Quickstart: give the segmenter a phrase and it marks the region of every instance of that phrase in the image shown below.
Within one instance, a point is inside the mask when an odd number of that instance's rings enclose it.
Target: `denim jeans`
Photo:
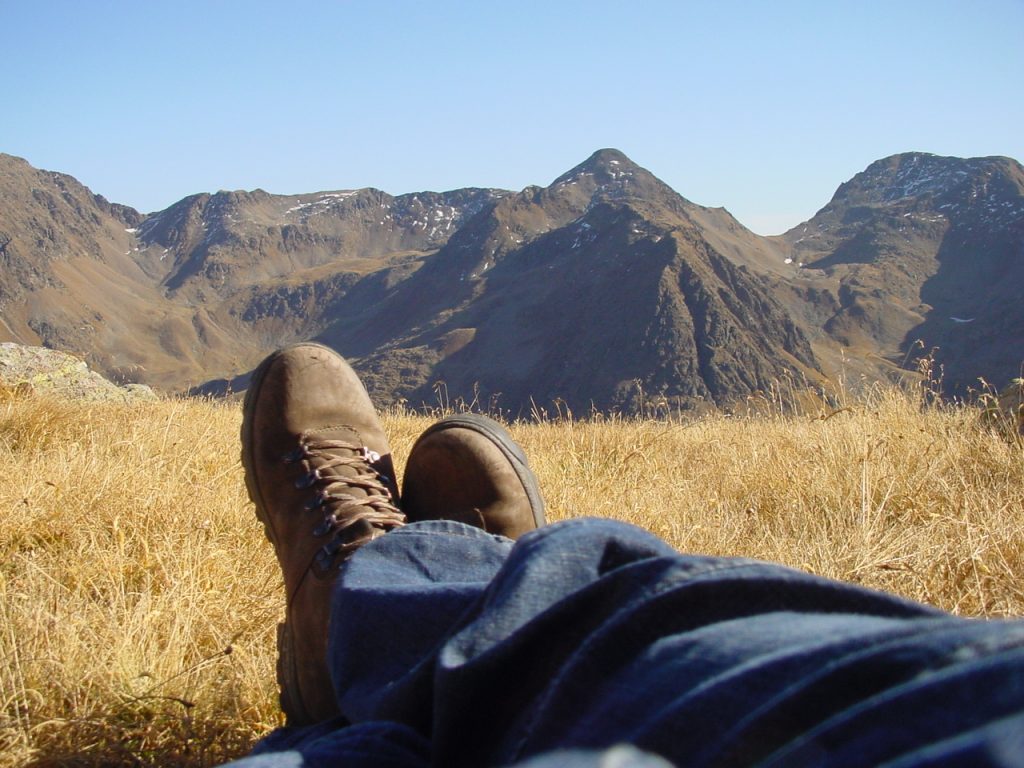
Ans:
[[[621,523],[589,519],[548,525],[513,543],[454,522],[433,521],[409,525],[365,545],[344,565],[338,579],[331,616],[329,663],[342,718],[305,729],[279,729],[261,742],[242,766],[588,766],[836,766],[1024,765],[1024,622],[962,619],[900,598],[754,560],[682,555],[649,533]]]

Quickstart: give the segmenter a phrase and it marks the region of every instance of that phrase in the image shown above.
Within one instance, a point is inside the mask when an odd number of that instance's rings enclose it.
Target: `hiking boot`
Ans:
[[[544,524],[544,506],[537,480],[528,466],[525,454],[503,427],[492,419],[474,414],[462,414],[448,417],[431,426],[417,440],[410,453],[403,479],[403,507],[409,522],[434,519],[456,520],[513,539]]]
[[[361,545],[403,523],[390,449],[368,394],[352,368],[337,353],[319,344],[305,343],[289,346],[269,356],[256,370],[245,397],[241,437],[246,486],[283,571],[287,602],[285,622],[278,627],[278,681],[288,725],[302,725],[322,721],[338,714],[326,661],[327,637],[332,587],[341,562]]]

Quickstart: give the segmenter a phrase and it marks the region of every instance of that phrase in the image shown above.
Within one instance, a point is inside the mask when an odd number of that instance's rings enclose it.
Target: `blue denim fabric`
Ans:
[[[361,548],[342,569],[333,601],[329,663],[344,721],[271,734],[241,766],[381,765],[392,766],[659,766],[662,759],[686,766],[1024,765],[1024,622],[965,620],[895,597],[758,561],[681,555],[653,536],[629,525],[603,520],[580,520],[546,526],[513,543],[457,523],[436,521],[408,525]]]

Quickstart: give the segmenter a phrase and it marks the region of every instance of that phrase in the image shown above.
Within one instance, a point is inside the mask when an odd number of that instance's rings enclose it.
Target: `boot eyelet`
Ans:
[[[338,538],[334,538],[326,543],[321,549],[321,552],[325,554],[328,558],[332,558],[342,546],[342,542]]]
[[[319,470],[316,469],[310,472],[296,480],[294,484],[297,489],[305,489],[310,487],[320,479]]]
[[[315,561],[318,567],[322,570],[329,568],[333,556],[321,548],[315,556]]]
[[[301,460],[307,456],[305,444],[286,453],[282,457],[282,461],[286,463],[295,463]]]

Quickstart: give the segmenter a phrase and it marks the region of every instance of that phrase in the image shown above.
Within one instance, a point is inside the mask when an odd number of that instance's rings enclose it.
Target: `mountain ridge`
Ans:
[[[1024,358],[1024,320],[1014,289],[1024,275],[1024,169],[1012,158],[949,158],[910,152],[878,160],[843,184],[815,216],[780,236],[762,237],[748,230],[725,210],[692,203],[618,150],[604,148],[544,186],[515,191],[480,188],[392,195],[370,188],[277,196],[263,190],[199,193],[149,215],[107,201],[67,175],[34,169],[22,159],[0,154],[0,316],[5,340],[58,347],[85,357],[104,374],[176,390],[215,390],[244,384],[247,371],[271,348],[302,338],[318,338],[350,357],[378,399],[430,402],[442,380],[452,398],[486,398],[513,412],[558,400],[577,410],[637,410],[642,400],[676,408],[724,407],[790,377],[823,384],[844,370],[873,378],[903,375],[921,340],[947,372],[950,392],[960,392],[979,376],[1012,379]]]

